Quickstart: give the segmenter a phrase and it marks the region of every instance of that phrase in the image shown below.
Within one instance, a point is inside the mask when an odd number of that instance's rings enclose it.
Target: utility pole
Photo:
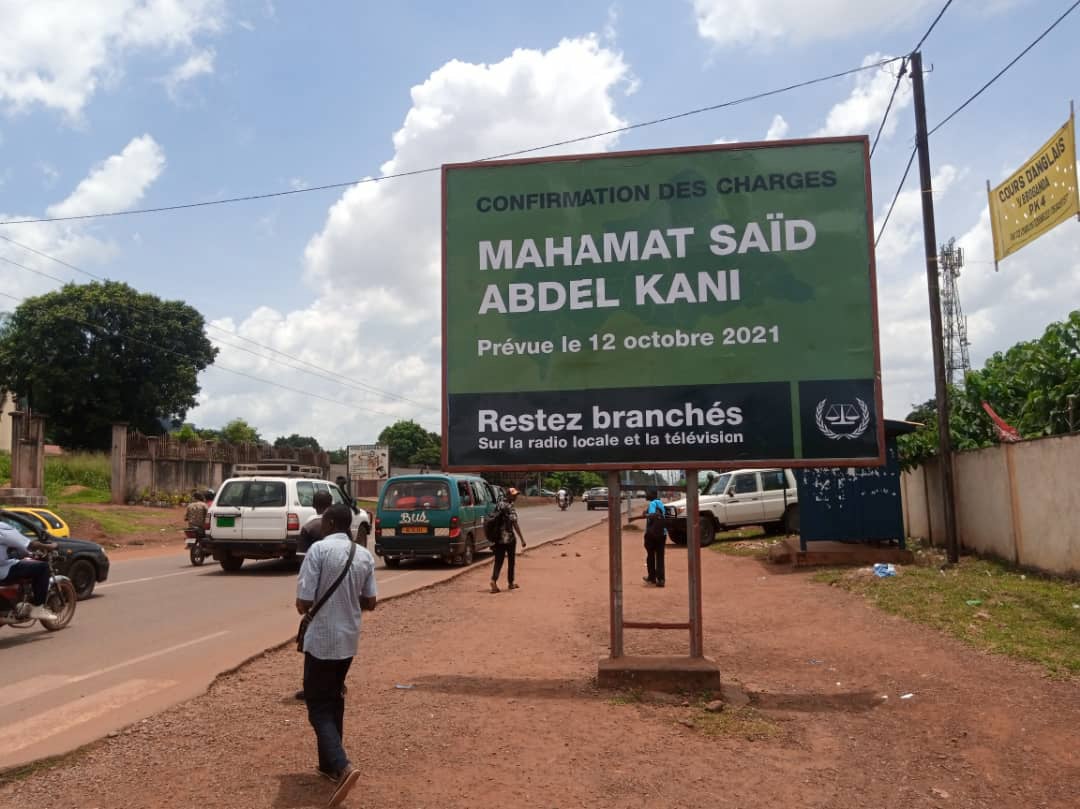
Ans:
[[[943,339],[942,313],[937,262],[937,242],[934,213],[921,52],[915,51],[911,57],[911,68],[922,207],[927,280],[929,295],[930,317],[938,427],[939,451],[945,536],[948,561],[955,564],[960,559],[956,531],[952,449],[949,418],[950,412]]]

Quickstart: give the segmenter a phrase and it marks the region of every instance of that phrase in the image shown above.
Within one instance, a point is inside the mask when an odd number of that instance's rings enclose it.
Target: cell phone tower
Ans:
[[[950,385],[963,386],[966,372],[970,370],[969,345],[966,320],[961,304],[957,284],[963,262],[963,250],[955,244],[955,238],[951,238],[947,244],[940,246],[939,264],[943,326],[944,353],[946,365],[946,379]]]

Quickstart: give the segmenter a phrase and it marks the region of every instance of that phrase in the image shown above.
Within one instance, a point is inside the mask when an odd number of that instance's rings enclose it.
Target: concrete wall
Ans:
[[[136,499],[144,492],[187,493],[196,488],[204,489],[211,488],[216,490],[230,475],[233,464],[217,461],[137,458],[127,457],[126,462],[125,486],[125,500],[130,501]]]
[[[15,409],[13,398],[10,394],[4,394],[0,399],[0,451],[10,452],[12,447],[12,421],[10,415]]]
[[[1080,443],[1080,433],[1020,442],[956,454],[954,464],[958,541],[966,549],[1058,575],[1080,576]],[[939,469],[934,461],[901,476],[907,534],[942,545],[944,538]]]

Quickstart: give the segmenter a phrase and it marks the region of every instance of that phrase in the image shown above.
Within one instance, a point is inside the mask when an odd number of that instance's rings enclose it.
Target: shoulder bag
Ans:
[[[355,554],[356,544],[350,541],[350,548],[347,561],[340,574],[329,588],[301,618],[297,635],[296,643],[298,652],[304,653],[304,641],[307,630],[316,614],[337,589],[349,571]]]

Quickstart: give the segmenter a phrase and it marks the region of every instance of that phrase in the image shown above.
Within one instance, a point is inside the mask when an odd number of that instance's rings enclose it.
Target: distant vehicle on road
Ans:
[[[79,600],[87,599],[93,592],[97,583],[107,581],[111,561],[100,544],[90,541],[57,536],[46,529],[43,520],[35,515],[13,508],[2,508],[0,512],[0,519],[16,528],[26,536],[42,541],[47,540],[55,542],[58,548],[53,559],[53,567],[56,573],[69,578]]]
[[[583,499],[588,510],[592,510],[595,508],[608,508],[609,492],[608,487],[595,487],[586,490]]]
[[[484,522],[495,508],[497,497],[494,487],[479,476],[447,474],[402,475],[389,479],[384,486],[377,507],[375,523],[375,553],[382,557],[387,567],[397,567],[405,559],[438,559],[450,564],[466,566],[473,562],[476,553],[491,546],[484,529]]]
[[[208,510],[204,529],[209,537],[208,546],[214,558],[226,572],[239,571],[245,559],[296,558],[301,527],[315,512],[312,502],[316,491],[328,491],[334,504],[347,504],[353,509],[352,529],[354,538],[366,545],[372,518],[334,483],[324,479],[322,469],[286,462],[265,462],[254,464],[236,464],[233,476],[222,484]]]

